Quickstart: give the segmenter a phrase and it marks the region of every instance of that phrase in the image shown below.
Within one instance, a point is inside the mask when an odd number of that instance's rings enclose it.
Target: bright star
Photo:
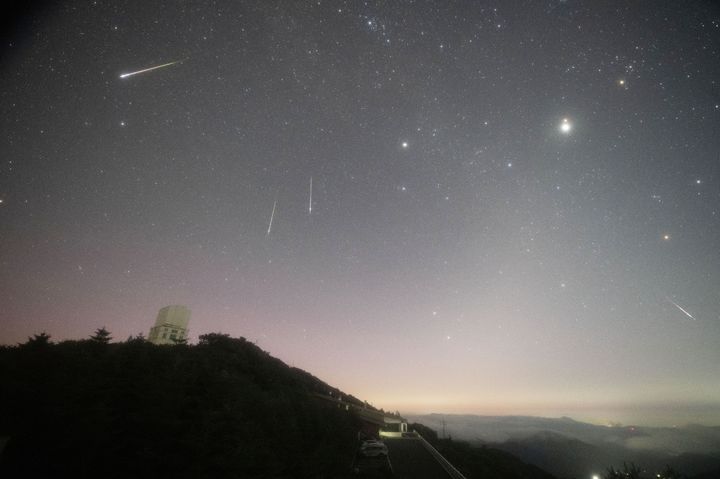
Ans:
[[[663,236],[663,240],[667,241],[671,239],[671,236],[668,234],[664,234]]]
[[[409,143],[407,141],[403,141],[401,144],[401,146],[403,149],[407,149],[409,147]]]
[[[572,128],[572,124],[571,124],[569,119],[564,117],[559,127],[560,131],[565,134],[569,134],[571,132]]]

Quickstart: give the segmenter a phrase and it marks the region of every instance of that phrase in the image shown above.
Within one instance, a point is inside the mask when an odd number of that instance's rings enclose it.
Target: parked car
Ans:
[[[388,451],[387,446],[383,442],[376,440],[367,440],[362,442],[359,451],[362,456],[369,457],[374,457],[382,455],[388,456]]]
[[[393,472],[388,453],[388,448],[383,442],[376,440],[364,440],[360,445],[356,453],[355,459],[353,462],[353,472],[356,476],[370,478],[388,478],[393,476]]]

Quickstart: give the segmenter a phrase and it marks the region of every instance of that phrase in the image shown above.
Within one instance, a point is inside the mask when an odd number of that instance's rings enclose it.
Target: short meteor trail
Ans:
[[[312,214],[312,177],[310,177],[309,199],[309,206],[308,208],[309,214]]]
[[[119,75],[119,78],[123,79],[132,76],[143,73],[162,68],[170,66],[179,63],[184,60],[179,60],[168,63],[151,67],[137,71],[126,73]]]
[[[666,297],[667,301],[668,301],[672,304],[692,320],[697,320],[691,314],[669,298]]]
[[[269,219],[269,224],[266,235],[267,237],[271,232],[271,230],[273,222],[274,215],[277,203],[275,200],[271,214],[270,221]]]

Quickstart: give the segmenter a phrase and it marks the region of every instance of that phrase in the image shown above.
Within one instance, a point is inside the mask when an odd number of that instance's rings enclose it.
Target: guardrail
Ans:
[[[448,474],[451,478],[456,479],[467,479],[428,442],[419,434],[416,434],[422,442],[424,446],[430,453],[438,462]]]

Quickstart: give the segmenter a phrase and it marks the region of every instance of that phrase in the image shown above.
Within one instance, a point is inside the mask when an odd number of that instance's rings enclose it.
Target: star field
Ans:
[[[191,337],[215,330],[249,338],[277,356],[381,407],[409,412],[459,412],[569,415],[590,420],[670,421],[680,417],[713,424],[720,422],[720,185],[720,9],[711,2],[604,3],[577,1],[498,2],[136,2],[100,0],[49,5],[16,13],[2,46],[0,93],[3,139],[0,160],[0,342],[12,344],[44,330],[59,339],[85,337],[104,324],[118,340],[149,330],[159,307],[181,303],[192,309]]]

